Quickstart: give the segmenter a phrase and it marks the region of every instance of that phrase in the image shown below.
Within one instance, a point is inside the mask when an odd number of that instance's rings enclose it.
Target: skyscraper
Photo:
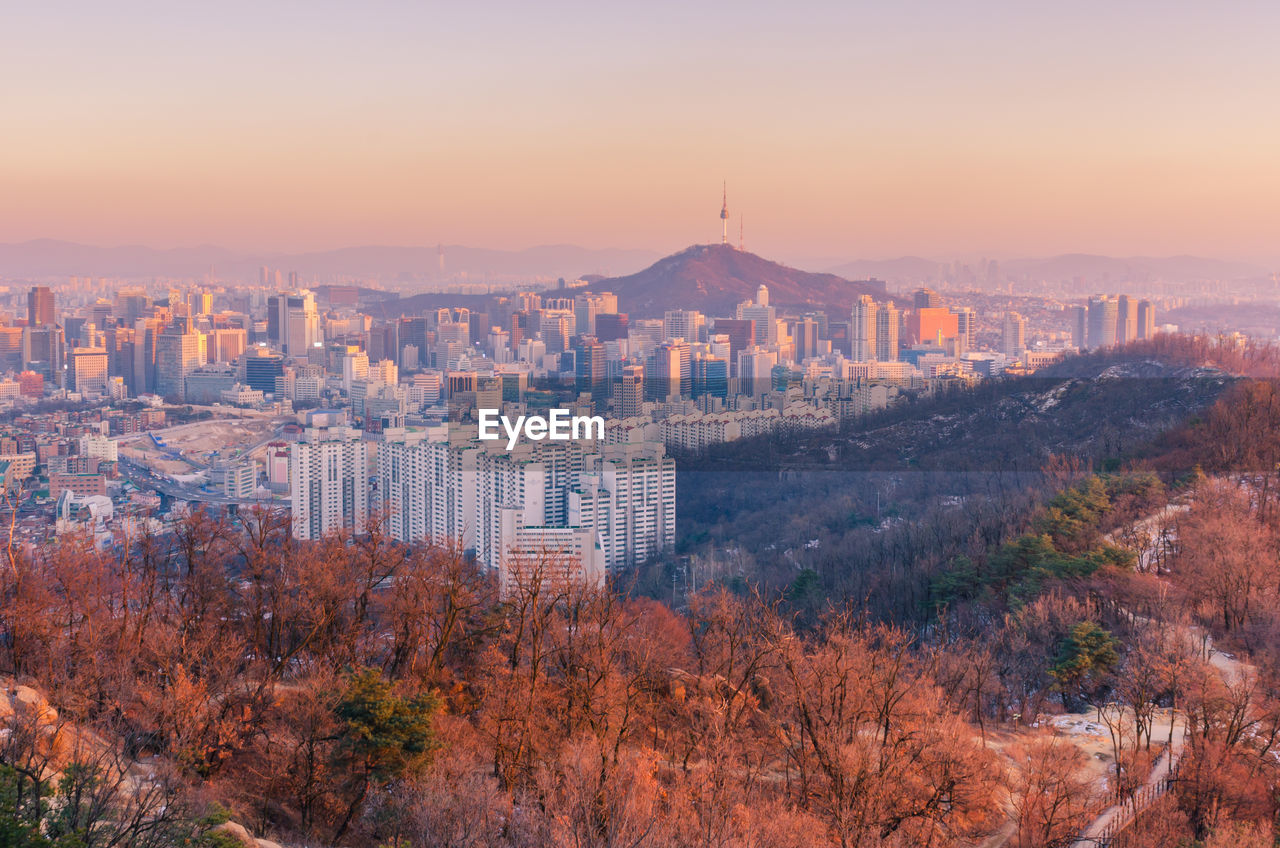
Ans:
[[[727,336],[730,347],[730,361],[735,362],[738,353],[755,345],[756,341],[754,322],[747,319],[734,319],[716,318],[712,330],[714,334]]]
[[[616,406],[616,413],[619,417],[626,418],[639,416],[643,410],[645,383],[645,370],[643,366],[636,364],[623,366]]]
[[[107,393],[108,355],[105,349],[89,347],[77,347],[71,351],[68,373],[68,390],[78,392],[86,396],[101,396]]]
[[[1087,348],[1092,349],[1111,347],[1117,343],[1117,330],[1119,307],[1117,299],[1109,296],[1096,296],[1089,299],[1087,319]]]
[[[602,411],[607,403],[608,388],[604,345],[592,336],[581,336],[575,346],[575,366],[576,388],[579,393],[590,393],[595,411]]]
[[[1087,349],[1087,309],[1083,306],[1073,306],[1068,309],[1071,326],[1072,338],[1072,344],[1078,350],[1083,351]]]
[[[975,347],[976,331],[976,313],[972,307],[962,306],[954,306],[950,309],[957,317],[957,337],[962,343],[965,351],[971,350]]]
[[[311,347],[317,343],[323,341],[314,294],[308,290],[303,290],[282,298],[281,337],[285,350],[291,358],[306,358]]]
[[[187,374],[199,367],[199,340],[196,333],[186,331],[181,327],[171,326],[156,337],[156,364],[155,393],[166,398],[181,400],[185,398],[185,379]]]
[[[48,287],[42,286],[33,286],[28,293],[28,326],[35,328],[49,326],[55,324],[55,302],[54,295]]]
[[[43,374],[53,380],[62,370],[65,346],[62,329],[52,324],[41,326],[29,326],[23,329],[23,350],[22,357],[24,365]]]
[[[1025,338],[1026,328],[1026,321],[1019,313],[1011,311],[1005,314],[1002,337],[1002,351],[1008,358],[1020,358],[1026,350]]]
[[[1137,307],[1137,338],[1141,340],[1152,339],[1155,334],[1155,307],[1149,300],[1140,300]]]
[[[875,348],[875,359],[881,362],[893,362],[898,360],[899,352],[899,336],[900,314],[895,304],[890,301],[879,305],[876,315]]]
[[[728,363],[726,359],[713,355],[700,354],[694,359],[692,380],[693,384],[692,394],[694,398],[709,396],[726,399],[728,395]]]
[[[251,388],[268,393],[274,393],[276,384],[276,380],[284,375],[283,357],[264,347],[257,347],[246,353],[244,361],[245,381]]]
[[[771,384],[772,370],[777,363],[777,356],[775,352],[766,350],[759,346],[754,346],[737,354],[739,393],[749,395],[757,395],[768,391]]]
[[[663,330],[665,338],[672,339],[682,339],[691,343],[701,342],[706,319],[700,311],[678,309],[664,311]]]
[[[692,350],[688,342],[675,340],[662,343],[655,348],[651,357],[651,366],[646,367],[646,389],[651,399],[664,401],[690,395],[691,387],[692,361]]]
[[[937,292],[928,288],[921,288],[914,293],[913,298],[913,304],[916,309],[941,307],[941,299]]]
[[[876,357],[877,306],[871,296],[863,294],[859,296],[853,303],[850,326],[851,358],[859,362],[873,361]]]
[[[583,335],[597,335],[597,328],[596,324],[597,316],[603,314],[616,314],[617,308],[617,296],[610,292],[588,293],[576,295],[574,299],[574,309],[576,328],[577,333]]]
[[[1117,344],[1125,344],[1138,339],[1138,302],[1134,299],[1127,295],[1120,295],[1118,299],[1117,314]]]
[[[812,316],[806,316],[796,320],[792,332],[792,336],[795,347],[795,361],[800,362],[818,355],[819,326],[817,321]]]

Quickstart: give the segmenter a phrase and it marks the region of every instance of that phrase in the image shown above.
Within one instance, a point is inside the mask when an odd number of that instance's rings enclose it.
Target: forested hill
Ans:
[[[807,569],[821,577],[821,596],[873,597],[874,611],[899,620],[923,609],[920,593],[934,571],[956,556],[977,554],[1021,531],[1027,516],[1060,485],[1045,469],[1064,461],[1079,469],[1105,470],[1145,462],[1162,436],[1209,408],[1238,377],[1193,350],[1149,347],[1074,358],[1036,377],[992,381],[934,398],[912,401],[844,429],[785,440],[746,440],[719,446],[703,455],[679,457],[679,539],[682,551],[721,577],[785,588]]]
[[[848,426],[840,434],[824,433],[791,440],[750,440],[717,446],[702,456],[682,458],[682,468],[688,471],[716,471],[820,469],[825,470],[1038,471],[1051,455],[1067,454],[1098,463],[1121,461],[1143,448],[1150,440],[1212,403],[1237,378],[1216,367],[1166,362],[1141,353],[1132,356],[1080,357],[1036,376],[983,382],[974,388],[955,390],[930,398],[910,400],[893,409]]]

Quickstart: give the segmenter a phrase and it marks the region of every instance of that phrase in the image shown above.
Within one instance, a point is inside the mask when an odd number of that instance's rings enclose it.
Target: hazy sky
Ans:
[[[733,228],[743,213],[748,248],[776,257],[878,258],[902,254],[1195,253],[1253,259],[1280,260],[1280,3],[777,2],[269,2],[6,3],[0,43],[0,242],[50,236],[102,244],[188,245],[208,242],[243,249],[316,249],[363,243],[454,244],[515,248],[545,243],[672,249],[719,238],[720,180],[728,179]]]

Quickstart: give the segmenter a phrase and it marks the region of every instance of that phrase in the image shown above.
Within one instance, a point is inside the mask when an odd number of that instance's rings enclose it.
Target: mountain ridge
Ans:
[[[540,245],[518,250],[504,250],[444,244],[445,272],[440,274],[439,246],[359,245],[328,250],[293,253],[234,251],[211,244],[161,249],[136,244],[104,247],[54,239],[37,239],[18,243],[0,243],[0,278],[36,278],[79,275],[134,277],[165,276],[202,276],[213,266],[216,274],[248,280],[256,279],[260,265],[287,272],[296,271],[308,282],[316,276],[330,283],[346,278],[403,278],[407,281],[468,278],[505,280],[574,277],[585,270],[601,273],[629,272],[653,261],[659,255],[652,250],[612,248],[585,248],[574,245]]]

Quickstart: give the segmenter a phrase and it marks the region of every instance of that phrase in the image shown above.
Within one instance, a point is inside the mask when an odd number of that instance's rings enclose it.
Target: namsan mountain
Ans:
[[[846,310],[858,295],[869,294],[878,299],[887,299],[884,284],[878,281],[850,281],[833,274],[808,272],[785,266],[729,245],[695,245],[658,261],[646,269],[627,276],[592,279],[589,286],[591,291],[611,291],[619,296],[619,309],[637,317],[659,316],[673,305],[719,315],[732,314],[737,303],[754,298],[757,288],[762,284],[768,286],[771,303],[782,306],[838,307]]]

